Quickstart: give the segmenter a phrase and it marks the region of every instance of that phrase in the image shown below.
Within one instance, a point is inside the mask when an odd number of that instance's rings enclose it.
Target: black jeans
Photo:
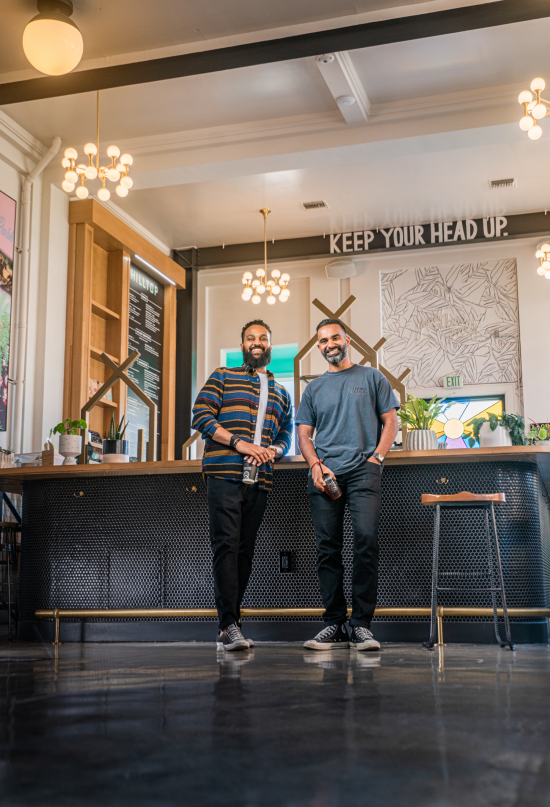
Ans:
[[[334,501],[315,487],[310,474],[308,485],[308,492],[317,545],[317,569],[321,596],[325,610],[323,617],[325,624],[340,624],[347,620],[347,607],[343,586],[344,569],[342,559],[344,509],[347,501],[352,523],[354,544],[352,582],[352,612],[349,625],[369,628],[375,609],[377,596],[379,551],[378,544],[378,529],[380,512],[382,468],[376,463],[366,462],[351,471],[335,475],[343,495]]]
[[[207,497],[209,513],[211,545],[213,553],[213,569],[216,607],[218,611],[220,631],[235,622],[240,623],[240,606],[250,577],[256,539],[267,504],[267,491],[259,488],[258,484],[250,485],[239,482],[207,476]]]

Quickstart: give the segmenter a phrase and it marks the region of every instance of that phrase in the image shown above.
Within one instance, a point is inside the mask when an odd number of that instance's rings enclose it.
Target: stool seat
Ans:
[[[421,494],[421,505],[434,505],[446,503],[464,503],[477,502],[481,503],[485,502],[498,504],[502,504],[506,502],[506,498],[504,493],[483,494],[477,494],[465,491],[451,495]]]

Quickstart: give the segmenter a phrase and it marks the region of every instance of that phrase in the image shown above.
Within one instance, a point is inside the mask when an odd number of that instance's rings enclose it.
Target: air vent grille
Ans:
[[[515,178],[509,178],[505,179],[495,180],[489,182],[490,188],[492,190],[500,190],[509,189],[517,187],[517,182]]]
[[[329,209],[329,206],[327,202],[323,200],[319,201],[314,201],[302,203],[304,208],[307,210],[324,209]]]

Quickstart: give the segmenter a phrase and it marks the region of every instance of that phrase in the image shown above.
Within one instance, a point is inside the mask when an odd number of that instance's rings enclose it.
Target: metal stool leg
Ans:
[[[11,545],[9,532],[5,531],[7,551],[7,563],[6,567],[7,573],[8,597],[8,640],[12,641],[12,622],[11,599],[11,571],[10,567]]]
[[[507,608],[505,589],[503,575],[497,530],[494,506],[491,502],[491,510],[495,544],[501,590],[501,594],[506,638],[506,642],[501,642],[501,646],[504,647],[507,643],[511,651],[515,649],[511,639],[511,633]]]
[[[496,594],[495,588],[496,586],[494,573],[493,556],[491,544],[491,537],[490,532],[488,510],[484,509],[485,525],[485,533],[486,537],[488,561],[490,585],[491,585],[491,598],[493,609],[493,618],[496,641],[502,646],[504,646],[499,633],[498,616]]]
[[[431,610],[430,637],[428,642],[423,642],[423,646],[430,650],[433,650],[436,638],[437,622],[437,596],[438,574],[439,550],[440,526],[440,505],[437,503],[435,512],[434,523],[433,563],[432,570],[432,587]]]

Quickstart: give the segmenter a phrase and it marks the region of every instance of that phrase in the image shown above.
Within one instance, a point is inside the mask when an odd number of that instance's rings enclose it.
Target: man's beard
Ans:
[[[245,347],[242,351],[244,363],[253,369],[257,369],[265,367],[270,364],[271,360],[272,347],[267,348],[262,348],[264,352],[259,356],[253,356],[252,351],[248,351]]]
[[[327,348],[323,351],[323,355],[326,360],[330,363],[334,365],[340,364],[347,356],[348,350],[346,343],[342,348],[338,347],[337,352],[333,353],[329,356],[327,352],[333,348]]]

